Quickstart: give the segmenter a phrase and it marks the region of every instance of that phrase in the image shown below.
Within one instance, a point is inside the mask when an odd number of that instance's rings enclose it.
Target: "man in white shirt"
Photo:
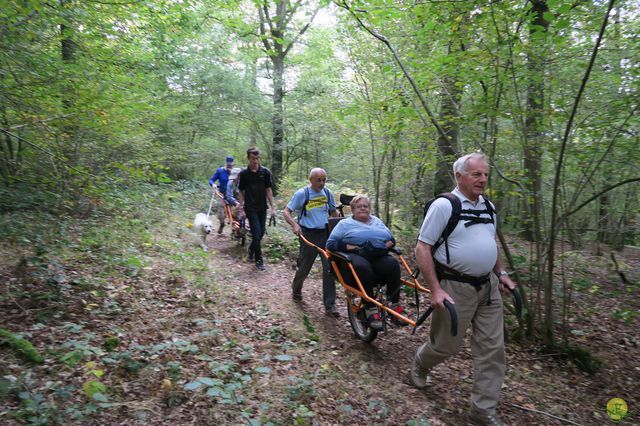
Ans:
[[[453,210],[452,202],[444,197],[436,199],[430,207],[423,221],[415,251],[416,259],[422,275],[431,291],[431,303],[436,309],[433,315],[430,339],[416,350],[409,375],[410,384],[418,388],[426,388],[429,384],[429,371],[450,356],[459,352],[464,342],[466,329],[471,326],[471,348],[474,370],[474,383],[471,396],[471,406],[468,419],[473,425],[502,425],[496,409],[505,372],[502,299],[500,292],[506,293],[516,287],[505,270],[499,254],[496,239],[495,208],[482,196],[489,176],[489,164],[484,154],[474,153],[459,158],[454,164],[453,169],[458,186],[452,193],[460,199],[463,213],[459,222],[444,243],[440,243],[432,257],[432,247],[438,243]],[[444,307],[444,300],[456,305],[459,329],[456,337],[450,334],[450,317]]]

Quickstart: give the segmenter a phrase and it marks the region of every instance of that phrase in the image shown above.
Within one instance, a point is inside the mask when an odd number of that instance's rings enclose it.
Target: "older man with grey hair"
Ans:
[[[454,164],[453,169],[457,186],[451,193],[461,201],[461,216],[456,226],[443,244],[441,237],[453,210],[453,201],[443,197],[438,198],[430,205],[421,227],[415,252],[417,262],[423,277],[431,291],[431,303],[436,309],[433,316],[429,340],[416,350],[409,374],[410,383],[417,388],[426,388],[430,381],[428,374],[435,366],[462,350],[467,327],[471,327],[471,349],[474,372],[474,381],[468,418],[470,423],[476,425],[501,425],[496,409],[505,373],[505,358],[503,328],[503,313],[501,293],[506,293],[516,287],[505,270],[499,254],[496,237],[495,208],[482,196],[490,173],[487,158],[482,153],[473,153],[459,158]],[[458,317],[459,330],[455,337],[450,334],[450,319],[444,307],[445,300],[455,305]]]
[[[327,179],[327,173],[321,168],[313,168],[309,174],[309,184],[295,192],[283,213],[285,219],[289,224],[296,235],[302,235],[309,241],[319,247],[324,248],[328,237],[328,216],[337,216],[335,199],[332,192],[325,186]],[[302,284],[308,275],[315,260],[318,255],[318,251],[301,240],[296,272],[292,285],[292,296],[295,301],[302,301]],[[330,266],[325,258],[321,256],[323,272],[323,301],[326,313],[335,317],[339,317],[339,313],[335,305],[336,292],[335,281],[330,272]],[[297,212],[298,222],[294,220],[292,215],[293,211]]]

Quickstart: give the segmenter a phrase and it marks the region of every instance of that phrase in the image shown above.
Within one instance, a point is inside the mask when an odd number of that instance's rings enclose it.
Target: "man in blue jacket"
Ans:
[[[227,186],[234,164],[234,158],[231,156],[227,156],[225,162],[225,166],[218,167],[208,182],[214,193],[215,193],[214,183],[218,181],[217,189],[224,197],[226,192]],[[218,209],[218,217],[220,224],[218,230],[219,235],[223,232],[225,216],[224,215],[224,209],[222,205]],[[220,203],[225,202],[221,200]]]

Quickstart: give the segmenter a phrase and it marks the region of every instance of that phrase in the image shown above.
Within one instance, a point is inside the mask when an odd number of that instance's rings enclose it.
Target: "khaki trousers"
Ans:
[[[495,275],[491,274],[491,282],[483,285],[478,292],[474,286],[464,283],[448,280],[441,280],[440,285],[454,300],[458,318],[458,336],[451,336],[451,320],[447,309],[436,309],[433,314],[429,340],[419,348],[416,355],[423,369],[429,370],[461,350],[467,329],[471,326],[471,336],[470,341],[474,373],[474,382],[471,396],[472,408],[494,415],[499,398],[506,368],[504,347],[502,298],[498,288],[498,281]]]

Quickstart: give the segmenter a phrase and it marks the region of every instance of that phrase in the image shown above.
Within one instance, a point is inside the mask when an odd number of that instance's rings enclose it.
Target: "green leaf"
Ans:
[[[279,361],[286,362],[284,361],[289,361],[293,360],[293,357],[291,355],[283,354],[279,354],[281,355],[276,355],[274,358]]]
[[[98,392],[94,394],[92,398],[95,402],[96,401],[104,403],[108,401],[108,398],[104,393]]]
[[[184,389],[189,391],[191,390],[195,390],[201,387],[202,385],[202,383],[198,381],[193,381],[195,382],[190,382],[184,385]]]
[[[206,386],[212,386],[216,383],[214,380],[214,379],[207,377],[200,377],[196,379],[196,380]]]
[[[271,368],[267,367],[258,367],[254,369],[255,372],[264,374],[268,374],[271,372]]]
[[[207,390],[206,395],[212,397],[217,397],[221,395],[223,390],[218,387],[214,386],[215,387],[211,387]]]
[[[83,390],[85,395],[88,399],[93,400],[96,394],[103,394],[107,392],[107,389],[105,385],[99,381],[95,380],[88,380],[83,385]]]

